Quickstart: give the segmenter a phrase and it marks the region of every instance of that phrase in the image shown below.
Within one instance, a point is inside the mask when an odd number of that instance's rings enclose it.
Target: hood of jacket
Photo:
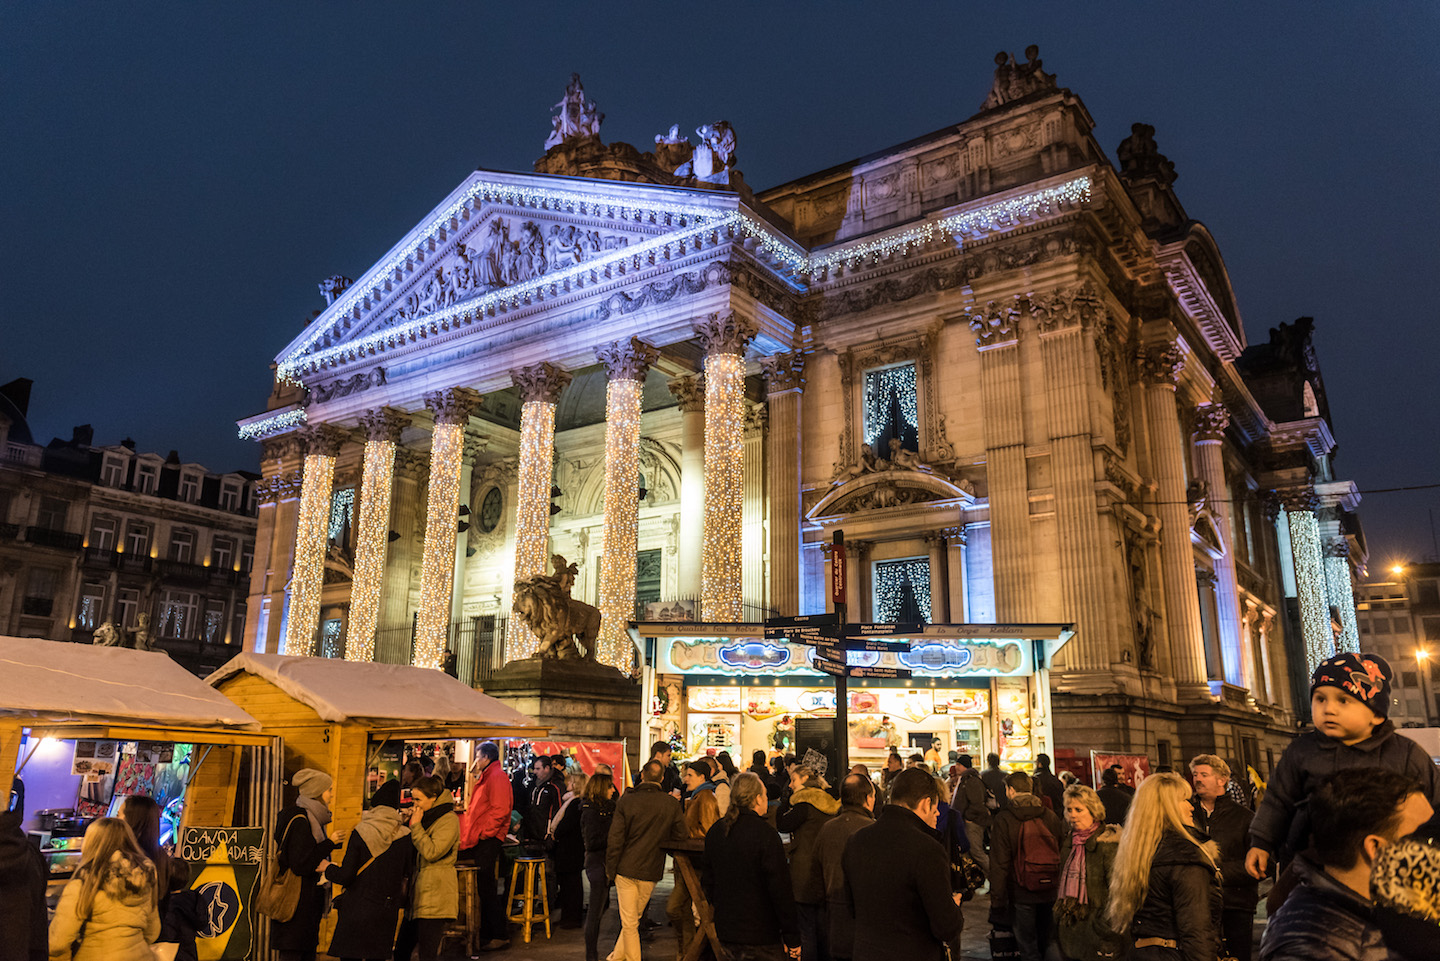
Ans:
[[[21,822],[19,814],[15,812],[0,813],[0,882],[14,883],[31,877],[35,867],[35,856],[31,853],[34,849],[20,828]]]
[[[1019,793],[1012,798],[1007,809],[1013,816],[1020,820],[1028,820],[1042,815],[1045,809],[1041,800],[1036,795],[1028,793]]]
[[[1189,828],[1189,832],[1196,844],[1172,831],[1166,831],[1157,848],[1151,866],[1197,864],[1212,870],[1217,869],[1220,859],[1218,847],[1206,834],[1194,828]],[[1213,859],[1213,863],[1206,859],[1202,846],[1208,851]]]
[[[123,852],[115,851],[103,869],[100,888],[112,899],[128,906],[132,906],[152,903],[154,897],[155,871],[150,862],[133,860]]]
[[[840,810],[840,802],[824,791],[817,788],[804,788],[791,794],[791,801],[792,805],[807,803],[816,809],[827,815],[834,815]]]

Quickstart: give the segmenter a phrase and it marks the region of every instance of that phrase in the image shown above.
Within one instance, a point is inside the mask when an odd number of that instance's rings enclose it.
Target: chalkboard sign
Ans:
[[[189,868],[190,888],[200,900],[202,921],[197,931],[197,954],[200,961],[239,961],[249,956],[254,945],[253,900],[264,857],[265,830],[259,827],[186,827],[174,853]]]

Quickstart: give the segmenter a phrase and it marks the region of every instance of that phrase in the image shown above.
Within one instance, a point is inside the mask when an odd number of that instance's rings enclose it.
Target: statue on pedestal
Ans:
[[[735,163],[736,134],[728,121],[720,121],[713,124],[702,125],[695,131],[701,143],[695,146],[691,159],[675,170],[676,177],[692,177],[698,182],[728,185],[731,181],[731,171]]]
[[[597,137],[605,115],[599,112],[595,102],[587,100],[578,73],[572,73],[564,98],[553,107],[560,112],[552,117],[552,132],[544,144],[547,150],[570,140]]]
[[[540,574],[516,580],[512,610],[538,638],[537,656],[544,659],[566,659],[582,657],[593,661],[600,622],[600,612],[596,607],[574,599],[570,595],[578,569],[577,565],[567,563],[563,555],[552,555],[553,574]]]

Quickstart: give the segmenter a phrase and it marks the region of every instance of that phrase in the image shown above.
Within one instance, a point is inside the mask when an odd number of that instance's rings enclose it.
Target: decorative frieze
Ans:
[[[738,355],[743,356],[750,342],[758,333],[758,328],[754,321],[732,310],[728,310],[711,314],[702,320],[695,322],[693,327],[707,357],[719,355]]]
[[[351,376],[312,386],[307,390],[310,403],[323,403],[381,386],[386,385],[386,370],[380,366],[367,371],[356,373]]]
[[[571,373],[549,362],[542,362],[535,365],[510,370],[512,381],[519,391],[523,403],[538,402],[552,404],[557,403],[561,393],[574,377]]]
[[[659,350],[635,337],[620,339],[595,349],[596,358],[606,367],[608,379],[612,381],[621,380],[644,381],[649,369],[659,357]]]
[[[472,412],[481,406],[482,398],[478,392],[468,388],[455,387],[424,393],[423,398],[424,405],[433,413],[437,425],[466,424]]]

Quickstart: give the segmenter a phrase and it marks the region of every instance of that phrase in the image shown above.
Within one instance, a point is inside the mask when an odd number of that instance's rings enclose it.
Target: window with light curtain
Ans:
[[[864,390],[864,420],[865,442],[869,444],[877,457],[888,458],[891,438],[899,438],[902,449],[919,452],[918,428],[917,377],[915,364],[909,363],[865,371]]]
[[[873,567],[873,605],[874,621],[878,623],[930,623],[932,616],[929,559],[924,557],[897,560],[876,562]]]

